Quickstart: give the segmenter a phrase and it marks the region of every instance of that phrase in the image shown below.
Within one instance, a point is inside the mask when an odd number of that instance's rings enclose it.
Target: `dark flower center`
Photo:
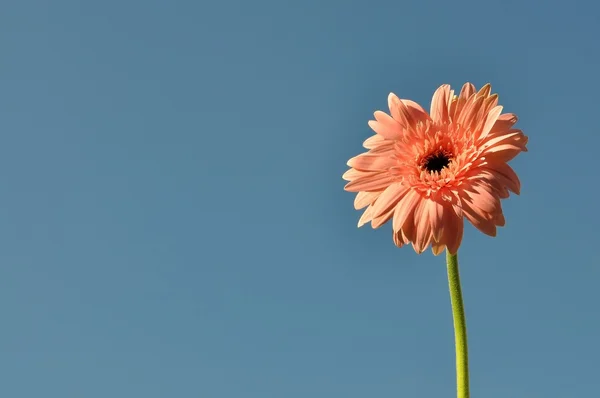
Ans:
[[[424,158],[422,162],[422,168],[426,170],[431,173],[436,172],[441,172],[442,169],[446,168],[450,164],[451,158],[450,154],[445,151],[440,150],[429,155]]]

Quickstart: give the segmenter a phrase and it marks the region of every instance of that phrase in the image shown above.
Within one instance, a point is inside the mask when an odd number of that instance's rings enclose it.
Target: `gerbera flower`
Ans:
[[[393,239],[398,248],[410,242],[417,253],[422,253],[430,244],[435,255],[441,254],[446,247],[451,254],[456,254],[462,241],[464,217],[485,234],[495,236],[497,226],[505,226],[500,200],[509,197],[509,191],[519,194],[520,182],[515,172],[507,163],[521,152],[527,151],[526,145],[528,140],[521,130],[512,128],[517,121],[516,115],[509,113],[501,114],[503,107],[498,105],[498,96],[491,93],[491,86],[487,84],[477,92],[471,83],[466,83],[457,97],[447,84],[439,87],[433,95],[429,114],[415,102],[399,98],[392,92],[387,99],[391,115],[379,111],[374,112],[375,120],[369,121],[369,125],[377,134],[367,139],[363,145],[368,151],[349,160],[347,164],[351,167],[342,177],[348,181],[345,190],[358,193],[354,202],[356,210],[367,207],[358,223],[359,227],[369,222],[376,229],[391,219],[393,227]]]

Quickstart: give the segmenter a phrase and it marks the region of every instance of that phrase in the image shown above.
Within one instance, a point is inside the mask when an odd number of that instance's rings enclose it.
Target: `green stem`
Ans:
[[[447,251],[446,260],[447,258],[447,270],[453,317],[455,336],[456,362],[457,394],[457,398],[469,398],[469,381],[468,358],[467,336],[465,315],[461,289],[457,254],[452,255]]]

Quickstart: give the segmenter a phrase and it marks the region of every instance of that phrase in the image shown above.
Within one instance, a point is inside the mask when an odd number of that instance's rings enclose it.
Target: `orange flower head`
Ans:
[[[344,190],[358,193],[354,202],[356,210],[366,208],[358,223],[359,227],[369,222],[375,229],[392,219],[393,239],[398,248],[410,242],[417,253],[423,253],[431,243],[434,255],[441,254],[446,247],[451,254],[457,253],[463,237],[463,218],[469,220],[477,229],[490,236],[496,236],[496,227],[505,225],[500,199],[508,198],[510,190],[519,195],[520,183],[517,175],[507,163],[521,152],[525,152],[528,139],[521,130],[512,127],[517,121],[516,115],[509,113],[501,114],[503,107],[498,105],[498,96],[491,93],[491,86],[487,84],[476,93],[474,84],[466,83],[457,97],[448,85],[443,85],[434,92],[429,115],[420,105],[410,100],[400,99],[392,92],[387,99],[391,115],[379,111],[374,112],[375,120],[369,121],[369,125],[377,134],[367,139],[363,145],[368,151],[349,160],[347,164],[351,168],[342,177],[348,181]]]

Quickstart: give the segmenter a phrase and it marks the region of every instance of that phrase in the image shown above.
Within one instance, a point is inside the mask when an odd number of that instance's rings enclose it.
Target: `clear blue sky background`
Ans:
[[[491,82],[506,110],[520,115],[519,125],[530,138],[529,151],[511,163],[522,178],[522,194],[503,202],[508,225],[492,240],[468,226],[460,255],[469,331],[474,398],[600,397],[600,257],[598,249],[600,39],[599,6],[590,1],[549,2],[491,1],[220,1],[4,1],[0,18],[1,77],[0,113],[0,396],[8,398],[125,398],[136,397],[277,398],[452,397],[455,393],[453,334],[444,259],[393,246],[389,225],[379,230],[355,227],[360,214],[352,208],[354,195],[343,191],[346,160],[361,152],[372,111],[385,108],[389,91],[427,106],[438,85]]]

